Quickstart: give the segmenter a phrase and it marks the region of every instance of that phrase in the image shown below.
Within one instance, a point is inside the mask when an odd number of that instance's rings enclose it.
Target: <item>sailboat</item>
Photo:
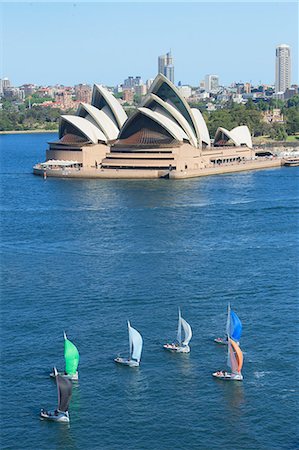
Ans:
[[[227,321],[226,326],[226,336],[223,338],[217,337],[219,338],[214,339],[215,342],[221,344],[227,345],[228,343],[228,336],[230,336],[235,342],[239,343],[240,337],[241,339],[242,329],[242,324],[239,318],[236,313],[232,310],[231,311],[230,302],[228,305]]]
[[[132,367],[138,367],[140,364],[142,350],[143,344],[143,340],[141,335],[137,330],[132,327],[129,321],[128,322],[129,345],[129,358],[123,358],[119,356],[114,359],[115,362],[121,364]]]
[[[212,374],[213,376],[219,379],[228,380],[235,381],[233,380],[241,381],[243,380],[243,376],[241,372],[243,364],[243,355],[242,351],[239,346],[238,343],[229,337],[228,340],[228,358],[227,363],[231,370],[231,372],[223,371],[218,371]]]
[[[179,310],[179,316],[178,325],[177,338],[175,342],[171,344],[166,343],[168,344],[163,345],[163,348],[170,351],[178,353],[189,353],[190,351],[189,343],[192,337],[192,331],[191,327],[186,320],[182,318],[180,308]],[[184,334],[184,338],[182,341],[182,329],[183,327]]]
[[[57,371],[56,367],[54,367],[53,372],[56,380],[58,397],[58,405],[56,411],[47,411],[41,408],[40,415],[41,418],[57,422],[64,422],[68,423],[70,421],[69,416],[68,409],[70,401],[72,394],[72,385],[71,380],[67,378],[60,375]]]
[[[78,381],[78,372],[77,370],[79,362],[79,353],[77,347],[69,340],[68,339],[66,334],[64,331],[64,348],[65,368],[65,372],[61,372],[59,373],[60,375],[73,381]],[[54,372],[49,375],[53,378],[55,377],[55,376]]]

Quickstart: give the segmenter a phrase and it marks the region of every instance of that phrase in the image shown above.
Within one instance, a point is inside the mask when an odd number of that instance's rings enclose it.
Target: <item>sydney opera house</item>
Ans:
[[[212,144],[206,123],[200,111],[190,107],[177,88],[164,75],[158,74],[143,102],[129,118],[121,105],[111,92],[99,85],[94,85],[91,104],[81,103],[75,115],[61,115],[58,141],[49,143],[49,148],[46,153],[46,162],[34,165],[34,173],[41,175],[72,177],[123,178],[158,178],[162,177],[185,178],[198,176],[215,171],[221,167],[242,170],[242,163],[253,160],[255,156],[252,146],[252,139],[247,126],[239,126],[229,131],[221,127],[217,131]]]

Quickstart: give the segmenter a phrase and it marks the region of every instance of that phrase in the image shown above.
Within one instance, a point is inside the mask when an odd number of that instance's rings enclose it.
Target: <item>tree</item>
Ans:
[[[284,125],[283,125],[276,123],[274,124],[273,124],[270,130],[270,134],[269,132],[271,138],[276,140],[278,141],[282,141],[286,140],[287,136],[287,133],[285,129]]]
[[[286,110],[285,116],[286,120],[286,130],[289,135],[299,133],[299,106],[295,107],[294,105]]]
[[[289,108],[294,107],[299,108],[299,95],[296,95],[294,96],[287,101],[287,107]]]

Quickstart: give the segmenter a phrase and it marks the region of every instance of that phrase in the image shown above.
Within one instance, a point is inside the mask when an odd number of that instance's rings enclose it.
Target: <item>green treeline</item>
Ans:
[[[200,109],[204,116],[211,136],[213,138],[218,127],[221,126],[229,130],[240,125],[247,125],[250,131],[253,136],[268,136],[273,139],[280,140],[285,140],[288,135],[293,135],[299,132],[299,95],[297,95],[287,101],[277,100],[271,100],[268,102],[262,100],[256,103],[250,99],[245,105],[241,105],[231,102],[226,104],[225,108],[207,112],[205,103],[199,103],[193,104],[190,106]],[[17,106],[13,103],[8,101],[4,101],[0,113],[0,131],[15,131],[42,129],[51,130],[58,128],[60,114],[75,113],[74,111],[62,111],[56,108],[44,107],[37,105],[29,109],[26,104],[20,104]],[[279,107],[284,117],[284,123],[264,123],[262,116],[262,112]]]
[[[297,95],[285,102],[281,101],[269,101],[271,102],[259,101],[257,104],[250,100],[244,105],[240,105],[232,102],[224,109],[220,109],[209,113],[199,105],[190,105],[193,107],[198,107],[202,112],[207,124],[211,137],[213,138],[218,127],[220,126],[230,130],[235,127],[241,125],[247,125],[252,135],[256,137],[261,136],[268,136],[273,139],[280,140],[285,140],[288,135],[293,135],[299,132],[299,95]],[[272,110],[275,108],[280,108],[284,118],[284,123],[267,123],[263,121],[262,113],[268,110]]]
[[[26,108],[24,104],[18,105],[17,107],[12,103],[7,101],[2,103],[2,110],[0,110],[0,131],[20,131],[41,129],[54,130],[58,128],[59,118],[61,114],[68,113],[57,108],[35,106],[30,109]],[[74,113],[74,111],[70,111],[68,112]]]

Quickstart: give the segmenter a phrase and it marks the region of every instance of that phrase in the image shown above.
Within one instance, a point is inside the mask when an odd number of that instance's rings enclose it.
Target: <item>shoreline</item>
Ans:
[[[18,130],[4,131],[0,131],[0,135],[21,134],[39,134],[54,133],[58,133],[59,130],[51,130],[41,129],[37,129],[35,130]]]

